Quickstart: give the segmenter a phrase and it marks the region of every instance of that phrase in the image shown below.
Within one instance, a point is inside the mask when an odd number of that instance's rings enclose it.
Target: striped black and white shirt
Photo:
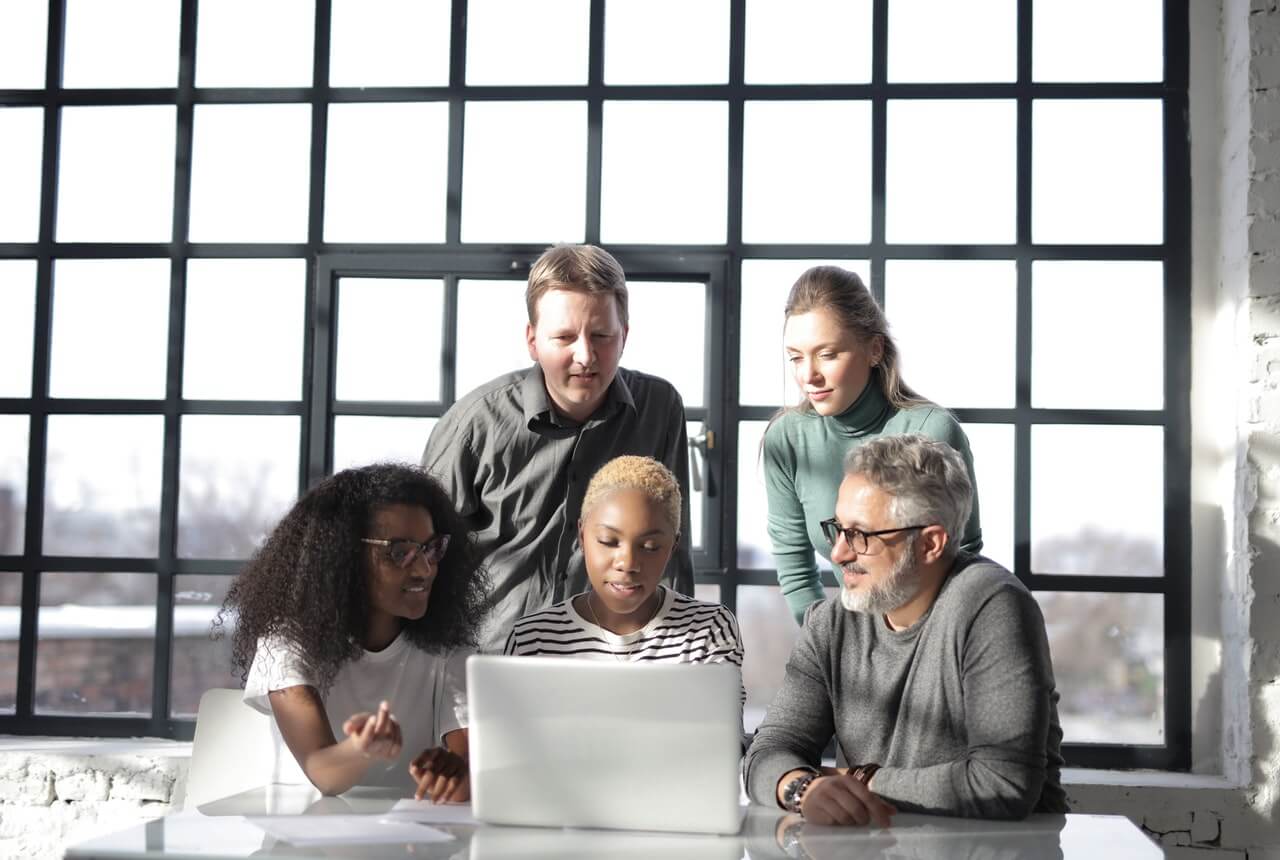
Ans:
[[[742,667],[743,651],[736,618],[721,604],[700,601],[659,585],[662,595],[661,608],[642,629],[626,635],[619,635],[598,626],[578,613],[571,598],[546,609],[526,615],[517,622],[508,638],[505,653],[509,655],[565,656],[590,659],[641,662],[707,663],[726,662]]]

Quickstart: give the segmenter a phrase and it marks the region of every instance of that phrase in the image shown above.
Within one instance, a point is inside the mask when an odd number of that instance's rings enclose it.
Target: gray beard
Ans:
[[[866,589],[852,590],[841,583],[841,603],[848,611],[877,615],[885,614],[904,605],[917,595],[923,578],[915,563],[915,542],[912,541],[886,578]]]

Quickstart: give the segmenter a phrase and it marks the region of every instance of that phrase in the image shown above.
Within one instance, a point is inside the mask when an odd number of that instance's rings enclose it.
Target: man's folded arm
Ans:
[[[812,626],[806,624],[788,662],[782,685],[752,741],[743,762],[743,778],[749,797],[756,803],[777,807],[777,782],[784,774],[798,767],[819,767],[823,750],[834,733],[833,707],[826,681],[825,661],[818,658],[828,653],[825,643],[815,644]]]

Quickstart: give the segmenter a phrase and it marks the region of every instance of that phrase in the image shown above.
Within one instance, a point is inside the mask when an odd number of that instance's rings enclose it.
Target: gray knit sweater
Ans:
[[[881,617],[846,611],[837,597],[811,606],[779,690],[744,759],[744,780],[752,800],[775,807],[778,779],[793,768],[818,765],[826,743],[834,735],[850,764],[882,764],[873,781],[874,791],[904,811],[999,819],[1021,818],[1033,812],[1066,812],[1060,780],[1062,732],[1058,721],[1056,692],[1043,618],[1036,600],[1010,572],[983,557],[961,554],[928,613],[909,629],[893,632]]]

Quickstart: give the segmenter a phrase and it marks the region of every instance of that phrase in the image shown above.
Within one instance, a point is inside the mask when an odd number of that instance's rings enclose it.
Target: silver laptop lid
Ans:
[[[730,664],[637,664],[543,657],[476,656],[467,659],[467,674],[472,804],[475,818],[492,823],[736,834],[741,823],[739,768],[741,750],[740,669]]]

